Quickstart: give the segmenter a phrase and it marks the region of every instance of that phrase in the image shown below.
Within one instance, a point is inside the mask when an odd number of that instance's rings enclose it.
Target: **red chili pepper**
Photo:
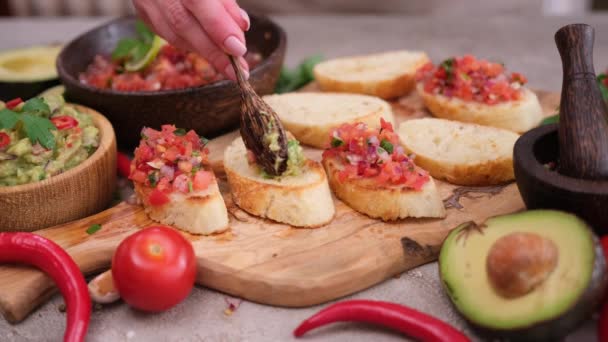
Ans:
[[[438,319],[404,306],[388,302],[365,300],[351,300],[334,304],[322,310],[299,325],[294,332],[294,336],[299,337],[311,330],[330,323],[346,321],[366,322],[389,327],[421,341],[433,342],[437,341],[464,342],[469,340],[466,336],[451,326]]]
[[[66,303],[67,315],[67,324],[64,338],[64,342],[79,342],[84,340],[88,328],[91,311],[91,302],[86,282],[80,270],[71,257],[58,245],[50,240],[38,235],[30,233],[16,232],[18,233],[0,233],[0,262],[11,263],[22,263],[38,267],[52,278],[62,294]]]
[[[55,126],[58,130],[63,130],[73,128],[78,126],[78,121],[74,118],[70,116],[64,115],[62,116],[56,116],[50,119],[51,121]]]
[[[20,104],[24,102],[23,101],[21,98],[16,98],[7,102],[6,101],[6,106],[8,109],[12,109],[16,107]]]
[[[608,301],[605,294],[603,304],[601,308],[600,315],[597,328],[598,338],[600,342],[608,342]],[[603,236],[600,240],[604,254],[604,257],[608,260],[608,236]]]
[[[2,148],[7,146],[10,144],[11,140],[9,135],[3,132],[0,132],[0,148]]]
[[[121,152],[117,152],[117,170],[119,175],[123,177],[128,178],[130,174],[130,170],[131,160],[127,155]]]

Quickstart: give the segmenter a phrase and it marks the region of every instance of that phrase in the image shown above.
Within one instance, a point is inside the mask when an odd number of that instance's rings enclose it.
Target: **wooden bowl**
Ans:
[[[113,128],[109,121],[102,115],[92,109],[75,105],[78,109],[91,115],[95,124],[100,129],[100,144],[97,150],[86,160],[79,165],[61,174],[39,182],[9,187],[0,187],[0,231],[32,231],[86,217],[105,209],[112,200],[116,185],[116,140]]]
[[[196,130],[201,135],[212,137],[229,131],[238,126],[240,111],[240,93],[235,82],[226,80],[195,88],[149,92],[123,92],[111,90],[103,90],[79,83],[78,77],[97,54],[110,54],[119,39],[135,35],[135,18],[128,17],[117,19],[85,33],[66,45],[58,57],[57,66],[59,76],[66,88],[66,98],[71,101],[85,105],[104,113],[115,127],[119,146],[131,148],[139,143],[141,127],[147,126],[159,129],[162,124],[170,123],[180,127]],[[251,15],[251,29],[246,34],[248,49],[262,54],[264,60],[250,71],[250,83],[259,95],[273,93],[283,61],[286,45],[286,35],[280,27],[266,17]]]
[[[608,181],[602,181],[578,179],[563,175],[545,166],[549,162],[557,162],[559,154],[558,131],[558,124],[537,127],[526,133],[517,140],[514,149],[514,168],[517,184],[522,197],[528,209],[552,208],[574,213],[589,223],[600,236],[608,232]]]

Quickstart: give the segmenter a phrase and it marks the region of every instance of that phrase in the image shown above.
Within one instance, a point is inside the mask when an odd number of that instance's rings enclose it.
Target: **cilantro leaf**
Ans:
[[[447,75],[447,79],[449,80],[453,77],[454,71],[455,58],[450,58],[445,60],[440,64],[440,67],[444,69]]]
[[[54,149],[56,144],[55,139],[51,131],[56,130],[56,127],[52,124],[50,120],[30,114],[24,113],[20,118],[23,123],[23,127],[27,136],[34,145],[37,142],[46,148],[50,149]]]
[[[333,137],[331,142],[331,146],[335,148],[338,147],[342,146],[344,143],[344,141],[338,138],[334,137]]]
[[[140,37],[142,38],[143,42],[150,44],[152,41],[154,37],[154,33],[140,20],[138,20],[135,25],[136,30]]]
[[[126,39],[121,39],[118,43],[111,56],[113,60],[116,60],[126,58],[130,55],[131,51],[139,44],[141,44],[136,39],[128,38],[124,38]]]
[[[543,120],[542,120],[540,125],[547,125],[557,123],[559,122],[559,115],[557,114],[546,118]]]
[[[19,120],[19,114],[11,110],[5,108],[5,109],[0,110],[0,129],[5,129],[10,130],[14,128],[16,124]]]
[[[381,147],[390,154],[392,154],[393,150],[393,144],[387,140],[386,139],[382,139],[382,140],[380,143],[380,147]]]
[[[275,92],[280,93],[290,92],[298,89],[310,82],[314,80],[313,70],[315,65],[319,63],[324,58],[320,55],[316,55],[307,58],[300,63],[295,69],[291,70],[286,68],[282,68],[277,84],[275,88]]]
[[[102,227],[102,225],[100,224],[92,224],[86,231],[86,233],[89,235],[91,235],[95,233],[101,229]]]
[[[32,98],[25,102],[21,110],[23,112],[27,112],[34,115],[43,116],[48,116],[51,112],[50,108],[46,102],[41,98]]]
[[[175,135],[178,136],[185,136],[187,132],[184,128],[177,128],[174,132]]]

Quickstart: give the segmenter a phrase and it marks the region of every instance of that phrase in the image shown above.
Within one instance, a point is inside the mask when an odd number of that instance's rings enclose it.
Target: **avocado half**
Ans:
[[[56,59],[61,49],[60,45],[50,45],[48,46],[36,46],[20,49],[8,50],[0,52],[0,100],[7,101],[19,97],[23,99],[28,99],[35,96],[42,91],[60,83],[59,82],[55,65]]]
[[[449,234],[444,242],[439,258],[440,275],[445,289],[455,307],[483,337],[518,341],[540,341],[558,339],[565,336],[592,313],[601,299],[608,283],[605,258],[599,241],[587,224],[576,216],[562,212],[550,210],[534,210],[491,218],[479,225],[471,222],[460,225]],[[534,284],[534,286],[514,287],[518,281],[504,281],[514,274],[521,278],[524,285]],[[528,271],[523,278],[521,271],[524,267]],[[529,283],[530,279],[537,283]]]

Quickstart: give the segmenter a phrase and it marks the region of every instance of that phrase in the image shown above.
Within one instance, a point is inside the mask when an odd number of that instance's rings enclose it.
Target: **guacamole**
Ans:
[[[91,116],[78,110],[74,107],[66,104],[61,96],[49,95],[24,102],[8,101],[3,108],[0,104],[0,186],[10,186],[36,182],[57,175],[78,165],[88,158],[97,148],[99,144],[99,129],[95,127]]]
[[[273,176],[267,173],[260,167],[260,171],[263,177],[268,179],[272,178],[276,178],[288,176],[295,176],[300,175],[304,166],[305,158],[303,150],[298,141],[294,139],[288,140],[287,150],[288,154],[287,163],[287,167],[285,171],[279,176]],[[276,143],[276,137],[275,140]]]

